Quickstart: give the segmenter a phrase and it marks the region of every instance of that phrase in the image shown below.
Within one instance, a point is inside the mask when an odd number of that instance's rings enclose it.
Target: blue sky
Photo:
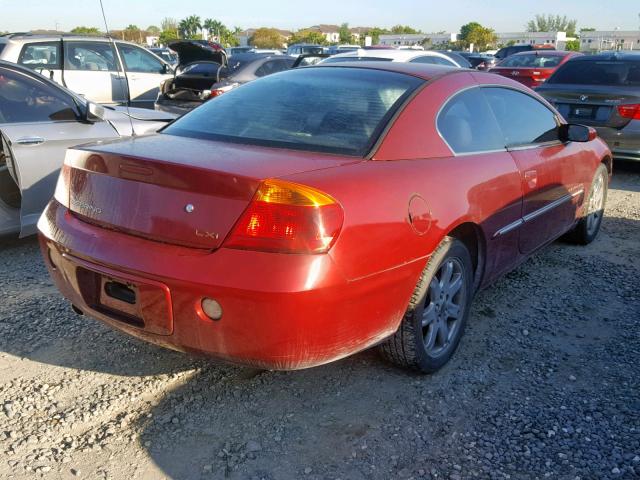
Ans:
[[[611,30],[617,27],[623,30],[640,30],[640,0],[618,0],[614,2],[602,0],[448,0],[360,0],[356,1],[334,0],[244,0],[233,1],[191,0],[103,0],[111,29],[118,29],[133,23],[142,28],[152,24],[158,25],[163,17],[183,18],[194,13],[202,18],[217,18],[227,25],[245,28],[264,26],[292,29],[320,23],[338,23],[347,22],[352,26],[391,26],[395,24],[408,24],[427,32],[440,31],[458,31],[462,24],[475,20],[498,31],[522,31],[528,20],[538,13],[552,13],[577,18],[579,27],[593,27],[603,30]],[[79,25],[103,27],[98,0],[0,0],[0,30],[16,31],[43,28],[67,30]]]

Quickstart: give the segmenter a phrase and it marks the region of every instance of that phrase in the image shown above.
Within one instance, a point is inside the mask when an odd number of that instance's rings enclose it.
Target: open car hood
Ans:
[[[177,41],[168,45],[170,49],[171,49],[177,53],[179,58],[178,67],[181,67],[193,62],[202,61],[211,61],[223,64],[225,63],[225,54],[221,51],[217,51],[212,48],[203,45],[196,42],[186,40],[184,41]]]

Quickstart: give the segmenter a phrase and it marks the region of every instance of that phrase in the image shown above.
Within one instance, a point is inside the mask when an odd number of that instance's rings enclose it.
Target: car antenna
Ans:
[[[123,62],[119,61],[125,78],[126,90],[126,104],[127,116],[129,119],[131,130],[131,137],[136,136],[132,119],[129,106],[130,100],[130,91],[127,73]],[[104,9],[102,0],[99,0],[99,2],[104,22],[107,36],[111,43],[113,48],[114,52],[118,59],[120,59],[120,55],[109,29]]]

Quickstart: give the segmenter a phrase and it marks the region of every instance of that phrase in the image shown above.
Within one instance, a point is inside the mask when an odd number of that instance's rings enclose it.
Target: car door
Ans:
[[[131,105],[136,106],[152,108],[158,94],[160,84],[165,80],[173,77],[173,73],[170,67],[154,55],[145,49],[137,46],[118,42],[117,46],[125,68],[129,87],[129,94]]]
[[[464,90],[450,98],[441,109],[437,119],[438,132],[454,154],[459,173],[467,178],[476,178],[481,179],[476,186],[470,189],[465,200],[470,205],[474,212],[485,218],[481,225],[486,241],[485,281],[489,282],[514,267],[521,257],[518,246],[518,232],[513,226],[518,224],[521,218],[522,204],[522,190],[519,170],[513,158],[506,149],[502,132],[480,88],[476,87]]]
[[[581,154],[576,144],[560,142],[558,135],[559,120],[557,114],[536,98],[520,90],[506,87],[491,86],[482,88],[504,134],[507,148],[517,164],[521,174],[523,194],[522,221],[520,228],[519,249],[524,254],[529,254],[541,246],[553,240],[568,230],[575,221],[577,208],[582,200],[583,188],[577,177],[576,156]]]
[[[112,42],[101,42],[64,40],[64,84],[71,90],[94,102],[108,104],[121,104],[126,102],[126,85],[124,76],[114,48]]]
[[[36,233],[36,224],[40,214],[53,194],[58,174],[68,147],[98,139],[118,137],[117,131],[107,122],[85,123],[78,120],[80,114],[79,109],[72,97],[62,90],[34,76],[6,67],[0,67],[0,77],[2,84],[0,91],[0,133],[3,143],[8,150],[7,155],[12,177],[20,191],[21,237]]]

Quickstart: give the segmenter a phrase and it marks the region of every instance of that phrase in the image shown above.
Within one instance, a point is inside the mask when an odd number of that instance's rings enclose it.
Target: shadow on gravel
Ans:
[[[68,303],[55,288],[41,259],[37,239],[34,235],[24,239],[0,237],[0,290],[2,297],[0,304],[0,350],[20,358],[57,366],[125,376],[143,376],[174,373],[194,368],[198,360],[186,355],[152,346],[112,330],[98,321],[85,316],[79,316],[72,311]]]

